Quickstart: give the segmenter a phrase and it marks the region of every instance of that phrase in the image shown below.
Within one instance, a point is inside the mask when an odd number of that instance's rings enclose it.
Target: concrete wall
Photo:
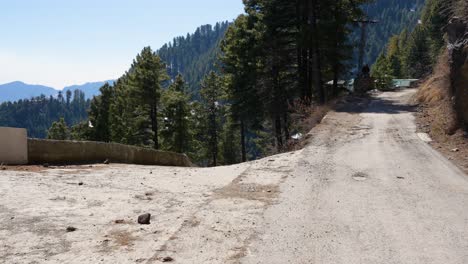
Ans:
[[[113,143],[92,142],[84,141],[62,141],[34,139],[28,139],[28,149],[29,163],[34,164],[45,164],[43,163],[58,164],[89,163],[103,163],[107,158],[110,162],[117,163],[122,163],[148,165],[177,166],[181,166],[188,167],[193,165],[186,155],[176,153],[159,151]]]
[[[27,133],[26,129],[4,127],[0,127],[0,163],[14,165],[20,165],[27,164],[28,162],[27,137]]]

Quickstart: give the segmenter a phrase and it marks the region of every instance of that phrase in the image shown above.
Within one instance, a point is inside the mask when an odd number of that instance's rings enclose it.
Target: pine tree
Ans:
[[[100,95],[93,98],[91,102],[89,113],[89,120],[93,128],[93,134],[92,138],[96,141],[109,142],[111,141],[111,137],[110,110],[111,103],[113,100],[113,87],[106,83],[105,85],[100,88]]]
[[[168,77],[165,65],[159,57],[152,51],[150,47],[145,47],[142,51],[136,58],[132,65],[130,72],[130,94],[136,108],[134,112],[135,124],[134,136],[139,145],[152,145],[154,149],[159,149],[158,127],[158,113],[161,94],[161,89],[163,82],[167,81]]]
[[[225,119],[226,120],[223,127],[221,135],[220,134],[221,139],[220,146],[222,157],[222,163],[226,165],[237,164],[235,163],[243,162],[243,155],[239,155],[241,152],[241,146],[236,143],[240,141],[240,134],[235,132],[239,131],[238,130],[238,125],[236,121],[232,119],[232,115],[227,110],[227,115]]]
[[[372,68],[371,75],[376,81],[376,88],[380,90],[385,90],[391,87],[392,83],[392,80],[394,76],[391,75],[392,70],[390,64],[387,57],[386,57],[384,52],[383,51]]]
[[[201,93],[202,101],[204,107],[204,111],[206,118],[206,132],[208,136],[207,145],[208,154],[211,158],[211,166],[217,166],[218,162],[219,146],[220,118],[221,98],[223,93],[221,83],[220,77],[212,70],[202,81],[200,93]]]
[[[94,141],[94,132],[90,126],[88,121],[83,121],[71,127],[70,132],[70,136],[72,140],[82,141],[86,141],[90,140]]]
[[[406,70],[405,70],[409,77],[418,79],[422,77],[431,71],[432,66],[432,62],[430,54],[430,48],[427,44],[427,32],[424,27],[420,25],[421,26],[417,26],[410,36],[408,41],[407,46],[404,52],[405,60],[404,58]]]
[[[191,131],[190,124],[191,112],[189,100],[189,96],[187,92],[187,86],[181,74],[177,75],[175,80],[163,94],[162,100],[163,104],[163,114],[164,126],[161,133],[163,140],[164,149],[180,153],[187,153],[191,147]]]
[[[428,0],[422,14],[422,23],[426,30],[425,32],[427,35],[431,60],[431,64],[435,65],[442,48],[444,45],[444,39],[443,37],[444,33],[443,28],[446,26],[449,19],[449,9],[452,4],[450,0]]]
[[[54,122],[50,128],[49,128],[47,137],[48,139],[59,140],[66,140],[70,139],[70,132],[68,127],[66,123],[65,122],[64,118],[60,118],[60,120],[56,122]]]
[[[240,135],[240,142],[242,161],[247,161],[246,143],[246,133],[251,129],[258,129],[259,124],[263,118],[263,112],[262,103],[259,97],[259,91],[257,88],[258,68],[257,63],[259,59],[260,52],[258,44],[258,37],[255,33],[255,18],[245,16],[241,14],[229,28],[223,41],[221,46],[222,54],[221,58],[223,71],[227,85],[227,97],[231,107],[232,119],[229,126],[232,129],[239,129]]]

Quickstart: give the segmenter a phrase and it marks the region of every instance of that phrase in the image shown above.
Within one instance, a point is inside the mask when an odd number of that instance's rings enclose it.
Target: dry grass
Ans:
[[[316,126],[320,123],[327,113],[335,107],[339,99],[335,99],[323,105],[319,105],[314,103],[310,104],[304,102],[299,100],[290,105],[291,116],[292,130],[295,133],[293,134],[300,133],[304,136],[299,140],[289,140],[286,147],[286,151],[292,151],[302,149],[305,145],[306,139],[307,141],[306,135]]]
[[[420,130],[429,134],[434,141],[432,145],[461,168],[463,170],[468,173],[468,140],[464,131],[460,127],[455,109],[456,98],[451,94],[451,87],[449,59],[448,51],[440,57],[438,65],[435,68],[433,74],[420,85],[420,88],[414,99],[418,102],[420,107],[417,116],[418,125]]]
[[[450,80],[450,69],[448,57],[448,52],[445,52],[440,58],[438,63],[435,68],[433,75],[426,79],[422,84],[415,98],[416,101],[422,106],[426,108],[426,110],[423,117],[427,117],[431,119],[430,128],[430,134],[436,137],[446,135],[451,135],[455,134],[458,128],[458,124],[456,114],[453,107],[453,98],[450,92],[451,81]]]

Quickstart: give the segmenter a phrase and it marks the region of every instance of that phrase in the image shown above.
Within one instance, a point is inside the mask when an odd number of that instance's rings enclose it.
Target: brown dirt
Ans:
[[[36,172],[40,172],[45,170],[48,169],[42,166],[34,165],[16,166],[6,165],[8,166],[2,166],[1,165],[0,170],[11,171],[19,171]]]
[[[438,129],[433,129],[440,120],[443,113],[436,111],[427,105],[420,105],[418,113],[416,115],[418,128],[421,132],[428,133],[434,141],[430,143],[432,147],[439,151],[455,164],[468,174],[468,138],[465,132],[460,129],[456,131],[452,136]],[[432,115],[435,111],[437,115]]]
[[[293,129],[300,133],[304,135],[304,137],[298,140],[289,140],[285,149],[286,152],[300,150],[304,148],[307,144],[309,137],[308,133],[315,127],[321,123],[322,119],[326,116],[328,112],[334,109],[344,102],[348,99],[352,97],[351,95],[344,95],[330,101],[323,105],[314,104],[310,106],[300,102],[297,102],[290,107],[293,109],[291,114],[292,124]]]
[[[46,170],[53,169],[65,169],[70,170],[72,169],[77,171],[69,171],[70,174],[75,173],[78,171],[81,171],[85,169],[100,170],[106,168],[107,165],[99,164],[93,164],[91,165],[76,165],[54,166],[48,166],[46,167],[42,165],[0,165],[0,174],[2,170],[3,171],[7,171],[28,172],[42,172]]]

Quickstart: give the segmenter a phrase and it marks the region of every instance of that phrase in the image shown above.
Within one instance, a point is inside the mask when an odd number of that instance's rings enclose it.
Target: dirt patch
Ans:
[[[36,165],[21,165],[17,166],[13,165],[0,165],[0,171],[6,171],[29,172],[34,172],[38,173],[47,170],[55,169],[68,170],[62,174],[74,174],[81,173],[85,170],[100,170],[104,169],[109,165],[97,164],[90,165],[66,165],[62,166]]]
[[[237,178],[230,184],[222,188],[215,191],[214,199],[239,198],[249,200],[261,201],[268,205],[272,203],[273,199],[277,198],[280,192],[278,185],[262,185],[251,183],[243,183],[243,176]]]
[[[132,235],[134,234],[124,230],[114,230],[104,237],[107,237],[102,241],[101,248],[101,252],[110,252],[115,250],[119,250],[122,248],[126,248],[129,250],[134,246],[134,242],[138,239]]]
[[[32,165],[27,165],[25,166],[0,166],[0,170],[12,171],[25,172],[40,172],[45,170],[48,169],[42,166]]]
[[[468,133],[463,131],[460,129],[451,135],[442,132],[444,130],[437,129],[433,129],[433,125],[438,116],[430,115],[431,108],[424,105],[419,108],[417,115],[416,113],[418,130],[425,133],[428,133],[433,141],[429,143],[433,148],[437,150],[449,159],[467,174],[468,174]]]

